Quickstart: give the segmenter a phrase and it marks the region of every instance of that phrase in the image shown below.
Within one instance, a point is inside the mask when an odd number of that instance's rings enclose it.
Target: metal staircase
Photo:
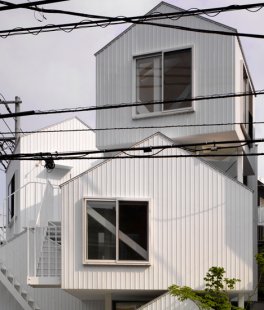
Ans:
[[[0,262],[0,280],[1,282],[4,286],[20,305],[24,310],[40,310],[40,307],[36,304],[34,300],[28,293],[15,278],[8,270],[4,264]]]
[[[46,230],[44,238],[41,252],[38,260],[36,272],[37,277],[61,277],[61,222],[49,222]]]

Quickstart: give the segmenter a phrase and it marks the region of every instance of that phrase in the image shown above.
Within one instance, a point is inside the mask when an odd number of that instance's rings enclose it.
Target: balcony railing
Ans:
[[[34,227],[28,229],[28,284],[33,286],[44,285],[60,285],[61,269],[61,226],[60,222],[49,222],[48,226],[44,227]]]
[[[49,220],[60,221],[59,191],[58,186],[55,186],[50,183],[33,182],[29,182],[14,192],[5,199],[3,205],[3,213],[0,219],[0,227],[3,229],[0,233],[0,239],[7,240],[22,232],[26,227],[43,226],[47,226]],[[12,212],[10,212],[10,201],[12,201]]]

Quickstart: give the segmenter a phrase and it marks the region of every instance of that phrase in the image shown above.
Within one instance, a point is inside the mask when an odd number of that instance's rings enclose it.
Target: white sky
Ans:
[[[5,39],[0,39],[0,93],[4,95],[7,100],[13,100],[16,95],[22,98],[21,110],[65,108],[91,105],[95,105],[95,60],[94,53],[106,44],[123,30],[125,26],[110,26],[106,28],[96,28],[76,30],[68,34],[63,32],[46,33],[35,36],[30,35],[9,37]],[[56,4],[51,4],[46,8],[57,8],[93,14],[112,16],[123,16],[144,15],[160,2],[159,0],[70,0]],[[39,22],[35,18],[41,19],[41,15],[24,9],[0,12],[0,29],[9,29],[21,26],[40,26],[46,24],[81,21],[82,18],[45,14],[46,20]],[[257,13],[252,13],[245,11],[220,14],[213,19],[235,28],[240,32],[264,33],[264,8]],[[242,39],[243,47],[253,80],[256,89],[264,89],[264,39]],[[255,3],[258,1],[240,0],[235,2],[227,0],[166,0],[170,3],[185,9],[196,8],[216,7],[237,4]],[[68,114],[59,114],[61,115],[24,117],[21,121],[23,130],[35,130],[72,116]],[[264,98],[260,96],[256,101],[256,110],[255,121],[264,121],[264,110],[263,106]],[[95,113],[83,113],[78,116],[94,128],[95,122]],[[5,188],[4,173],[0,171],[0,204],[2,204]],[[264,126],[257,126],[257,137],[264,137]],[[264,176],[264,168],[260,159],[259,174]],[[7,131],[6,127],[0,121],[0,131]],[[0,104],[0,113],[6,113],[5,108]],[[16,1],[12,3],[26,2],[26,0]],[[9,125],[13,127],[13,122]],[[264,150],[260,144],[260,149]]]

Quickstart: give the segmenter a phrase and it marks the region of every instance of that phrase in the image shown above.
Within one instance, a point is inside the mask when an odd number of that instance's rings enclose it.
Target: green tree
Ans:
[[[263,295],[264,293],[263,285],[260,284],[262,284],[262,280],[264,273],[264,250],[262,247],[257,255],[256,253],[256,260],[258,265],[259,277],[258,282],[252,294],[249,296],[247,305],[246,309],[248,309],[253,302],[252,301],[253,296],[258,292],[259,295]]]
[[[190,299],[197,305],[199,309],[207,310],[211,309],[218,310],[241,310],[243,309],[232,305],[229,299],[227,292],[229,290],[233,290],[236,283],[240,281],[239,279],[231,278],[224,278],[225,271],[223,267],[211,267],[204,278],[205,284],[205,289],[202,291],[195,291],[191,288],[186,286],[181,287],[176,285],[169,286],[169,290],[170,294],[177,297],[181,301],[188,299]]]

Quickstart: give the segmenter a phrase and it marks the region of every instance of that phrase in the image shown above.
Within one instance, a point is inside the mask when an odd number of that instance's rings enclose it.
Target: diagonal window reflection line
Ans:
[[[92,208],[89,205],[88,208],[88,215],[89,215],[104,227],[108,230],[114,235],[116,235],[116,230],[115,226]]]
[[[148,254],[146,250],[128,236],[126,234],[119,230],[119,237],[121,241],[122,241],[136,252],[145,259],[147,260],[148,256]],[[89,215],[104,227],[108,230],[114,235],[116,235],[116,230],[115,226],[106,219],[100,214],[93,209],[93,208],[89,206],[87,207],[88,211],[88,215]]]

